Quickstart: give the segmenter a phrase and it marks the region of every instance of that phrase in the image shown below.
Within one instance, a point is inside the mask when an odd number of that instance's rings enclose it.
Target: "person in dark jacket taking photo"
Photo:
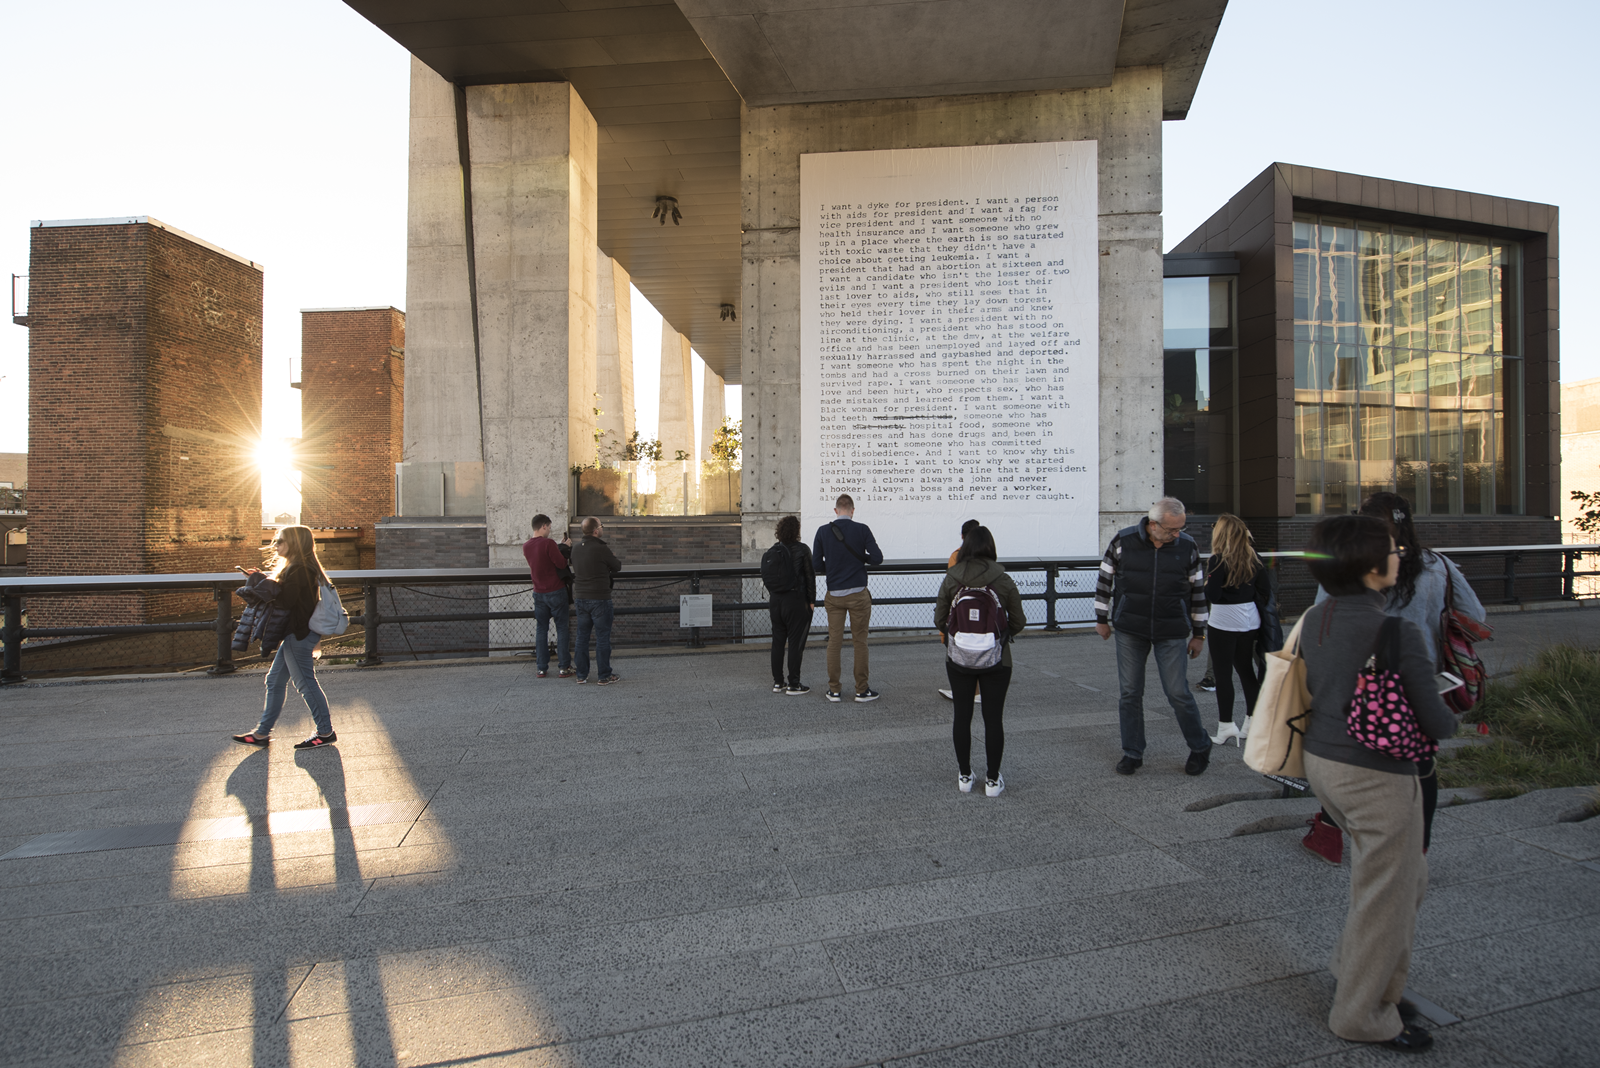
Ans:
[[[1097,633],[1108,641],[1115,631],[1119,685],[1119,715],[1123,756],[1114,769],[1121,775],[1132,775],[1142,766],[1145,743],[1143,696],[1147,661],[1153,651],[1164,691],[1191,752],[1184,769],[1190,775],[1202,774],[1208,765],[1212,743],[1201,722],[1199,711],[1188,685],[1186,663],[1204,649],[1207,621],[1204,570],[1197,545],[1183,530],[1186,523],[1186,507],[1174,498],[1161,498],[1137,525],[1123,529],[1113,538],[1102,561],[1094,599]]]
[[[327,699],[316,677],[314,651],[323,636],[311,630],[309,624],[325,585],[333,597],[332,586],[316,555],[314,537],[309,527],[296,525],[281,527],[269,550],[274,554],[267,573],[279,586],[273,606],[285,610],[285,630],[279,643],[277,633],[262,633],[263,653],[273,652],[273,659],[265,680],[265,704],[256,728],[233,739],[247,745],[266,746],[283,708],[288,681],[292,679],[313,717],[317,733],[295,745],[296,749],[315,749],[336,741]]]
[[[610,663],[612,626],[614,618],[612,595],[613,576],[622,570],[621,562],[603,539],[604,528],[600,520],[592,516],[584,519],[582,526],[583,539],[572,551],[573,591],[577,622],[575,667],[577,684],[587,684],[589,673],[589,637],[594,632],[598,665],[598,684],[607,685],[620,681],[620,677],[612,672]]]
[[[825,577],[827,594],[824,601],[828,623],[827,663],[829,686],[825,695],[829,701],[838,702],[844,698],[841,685],[843,633],[847,614],[852,638],[855,702],[871,702],[881,696],[870,688],[867,638],[872,604],[868,584],[867,567],[881,564],[884,558],[869,527],[854,521],[855,505],[850,495],[842,494],[836,499],[835,520],[819,527],[812,546],[814,569]]]
[[[776,574],[772,579],[779,588],[769,588],[769,611],[772,630],[771,649],[772,692],[798,696],[810,693],[810,688],[800,682],[800,668],[815,606],[816,578],[810,553],[800,541],[801,528],[799,518],[791,515],[781,518],[775,528],[776,544],[767,552],[772,556]],[[766,582],[768,557],[763,556],[763,575]],[[788,661],[787,681],[784,674],[784,656],[786,648]]]

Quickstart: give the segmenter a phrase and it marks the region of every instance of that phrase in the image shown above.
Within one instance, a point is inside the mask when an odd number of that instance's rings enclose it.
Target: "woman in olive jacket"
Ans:
[[[1005,699],[1012,673],[1011,640],[1026,627],[1025,610],[1016,585],[997,562],[997,552],[991,532],[981,525],[964,536],[963,544],[940,586],[935,611],[935,623],[943,641],[948,642],[947,623],[952,602],[963,587],[991,587],[1007,614],[1007,627],[999,665],[985,669],[968,669],[945,658],[954,707],[952,735],[958,766],[958,789],[970,793],[975,780],[970,760],[972,719],[976,693],[981,679],[987,765],[985,794],[997,798],[1006,788],[1000,770],[1004,746],[1003,715]]]
[[[1359,674],[1372,654],[1385,619],[1385,591],[1396,583],[1400,554],[1386,524],[1370,516],[1348,515],[1326,518],[1313,529],[1306,555],[1308,567],[1330,597],[1306,612],[1299,646],[1313,702],[1305,739],[1305,770],[1315,794],[1352,839],[1350,906],[1331,966],[1337,986],[1328,1026],[1339,1037],[1410,1051],[1426,1050],[1433,1042],[1426,1031],[1407,1022],[1415,1010],[1401,998],[1408,975],[1417,912],[1426,889],[1429,868],[1423,850],[1422,796],[1415,763],[1369,749],[1349,734],[1347,717]],[[1458,722],[1438,694],[1427,644],[1417,624],[1399,619],[1399,662],[1385,665],[1398,672],[1406,699],[1423,734],[1435,739],[1453,736]]]

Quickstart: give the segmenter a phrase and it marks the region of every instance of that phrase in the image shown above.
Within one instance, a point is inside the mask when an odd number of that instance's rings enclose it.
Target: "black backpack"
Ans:
[[[790,592],[797,588],[799,578],[792,553],[785,543],[777,542],[765,552],[761,560],[760,569],[762,582],[769,592],[774,595]]]

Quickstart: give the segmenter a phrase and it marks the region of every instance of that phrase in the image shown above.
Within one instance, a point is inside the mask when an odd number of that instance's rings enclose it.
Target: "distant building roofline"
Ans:
[[[332,307],[318,308],[300,308],[301,314],[313,313],[336,312],[379,311],[395,311],[405,315],[404,310],[391,305],[383,306]]]
[[[35,228],[54,228],[148,224],[173,234],[185,240],[263,272],[265,268],[259,263],[149,216],[119,217],[57,220],[32,220],[29,226]]]

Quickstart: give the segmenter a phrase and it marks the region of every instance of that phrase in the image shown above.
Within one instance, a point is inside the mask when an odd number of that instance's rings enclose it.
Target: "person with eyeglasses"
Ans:
[[[1435,741],[1455,734],[1457,719],[1436,691],[1434,667],[1421,628],[1406,618],[1387,625],[1386,600],[1409,553],[1394,543],[1391,524],[1367,515],[1340,515],[1321,520],[1311,531],[1306,553],[1307,568],[1329,595],[1303,615],[1299,648],[1312,701],[1304,737],[1305,777],[1334,820],[1351,833],[1352,849],[1348,913],[1330,965],[1337,985],[1328,1019],[1330,1029],[1339,1037],[1407,1052],[1425,1052],[1434,1041],[1417,1023],[1417,1007],[1404,998],[1418,911],[1427,887],[1422,790],[1416,761],[1375,748],[1350,730],[1350,713],[1362,672],[1370,670],[1393,682],[1395,720],[1409,714],[1421,734]],[[1370,689],[1363,700],[1370,708],[1386,701]]]
[[[1097,633],[1106,641],[1116,636],[1122,757],[1114,768],[1119,775],[1133,775],[1142,765],[1146,746],[1143,700],[1147,661],[1154,652],[1162,687],[1190,751],[1184,770],[1190,775],[1201,775],[1208,766],[1212,741],[1201,721],[1200,712],[1188,684],[1187,661],[1198,657],[1205,645],[1208,616],[1205,569],[1196,542],[1184,532],[1187,511],[1181,501],[1167,496],[1153,503],[1146,518],[1116,534],[1102,559],[1094,600]]]
[[[1384,613],[1412,622],[1420,629],[1428,658],[1439,671],[1442,617],[1448,596],[1455,607],[1480,622],[1486,618],[1486,610],[1457,565],[1448,558],[1424,547],[1414,526],[1411,502],[1397,493],[1381,492],[1368,496],[1359,507],[1359,514],[1378,519],[1389,527],[1395,539],[1399,563],[1396,583],[1385,592]],[[1307,849],[1337,865],[1343,858],[1343,833],[1326,809],[1315,816],[1302,842]],[[1437,803],[1438,785],[1434,759],[1428,759],[1418,764],[1423,800],[1423,852],[1431,846],[1431,831]],[[1321,604],[1329,595],[1320,585],[1315,603]]]

